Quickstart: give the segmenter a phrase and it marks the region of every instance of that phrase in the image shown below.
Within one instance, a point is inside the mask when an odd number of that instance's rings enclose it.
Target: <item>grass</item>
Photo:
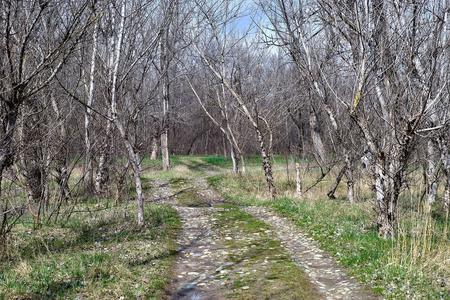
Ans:
[[[33,232],[25,226],[19,226],[10,241],[14,245],[15,253],[9,253],[14,260],[3,262],[0,274],[0,298],[5,299],[20,297],[29,298],[54,299],[80,295],[94,299],[126,297],[152,297],[160,294],[166,281],[162,275],[170,270],[171,261],[177,246],[171,241],[178,229],[179,225],[175,212],[171,208],[152,205],[147,205],[145,211],[147,229],[140,230],[134,222],[134,212],[128,212],[128,219],[124,220],[125,208],[121,207],[115,210],[105,210],[89,214],[81,214],[70,219],[70,223],[62,223]]]
[[[0,261],[0,299],[54,299],[84,297],[91,299],[134,298],[156,299],[164,297],[172,273],[178,246],[173,240],[179,232],[180,224],[176,212],[169,207],[146,203],[145,216],[147,226],[142,230],[135,224],[135,204],[127,201],[117,202],[106,199],[95,199],[74,204],[62,204],[60,218],[34,231],[31,215],[25,214],[10,234],[8,256]],[[358,203],[352,206],[345,201],[345,187],[342,183],[336,192],[337,200],[328,200],[324,196],[331,183],[328,177],[300,199],[295,198],[294,172],[292,162],[288,160],[291,169],[288,177],[285,158],[279,156],[275,157],[274,174],[279,197],[275,202],[267,197],[266,185],[259,160],[256,156],[247,158],[247,175],[237,175],[227,171],[207,179],[230,202],[241,205],[258,205],[271,206],[303,228],[354,275],[388,299],[450,299],[450,244],[448,238],[448,218],[436,203],[431,215],[423,212],[418,200],[421,194],[419,181],[411,180],[411,192],[403,192],[399,205],[399,218],[395,240],[379,240],[374,224],[373,195],[365,179],[359,178],[356,193]],[[219,226],[256,236],[250,243],[227,239],[230,247],[244,251],[230,252],[230,260],[246,266],[248,271],[245,275],[232,277],[227,284],[231,297],[242,299],[289,299],[314,298],[313,293],[300,269],[293,264],[280,245],[267,230],[267,226],[233,206],[229,206],[217,217]],[[172,187],[182,191],[176,197],[187,206],[203,206],[203,201],[190,186],[196,176],[207,174],[201,170],[211,163],[231,170],[232,162],[217,156],[202,157],[204,164],[198,158],[173,156],[171,171],[161,173],[161,161],[144,158],[142,176],[145,193],[152,193],[151,185],[155,179],[166,179]],[[4,180],[3,195],[20,204],[24,196],[19,185]],[[303,180],[305,186],[315,181],[320,170],[307,167],[312,162],[302,162]],[[71,184],[77,181],[81,173],[76,168],[72,175]],[[126,195],[133,196],[132,183]],[[411,172],[410,178],[420,177]],[[229,276],[225,273],[216,276]]]
[[[349,269],[351,274],[356,276],[384,297],[392,299],[416,298],[437,299],[450,299],[450,244],[446,235],[448,223],[437,207],[431,216],[423,213],[417,199],[417,191],[421,186],[413,186],[411,194],[405,194],[400,201],[396,238],[392,240],[379,239],[374,221],[376,217],[373,211],[372,192],[362,178],[359,183],[356,195],[359,202],[352,206],[345,201],[345,184],[341,184],[337,191],[337,200],[326,199],[326,192],[332,181],[327,178],[301,199],[295,199],[294,170],[287,179],[285,160],[278,158],[274,171],[279,198],[274,201],[268,199],[265,181],[258,159],[247,160],[247,174],[238,175],[230,173],[226,173],[209,178],[209,182],[231,202],[241,205],[257,205],[272,206],[280,213],[291,219],[302,227],[342,264]],[[308,184],[314,182],[318,174],[316,170],[308,171],[303,162],[303,183]],[[230,168],[232,164],[221,157],[207,157],[205,161]]]
[[[179,224],[176,214],[171,208],[147,204],[145,211],[146,229],[139,229],[134,221],[135,216],[133,211],[128,211],[128,216],[125,221],[125,207],[99,211],[89,214],[77,214],[67,223],[62,222],[53,226],[43,228],[38,231],[31,231],[29,227],[22,225],[17,227],[10,241],[13,247],[10,254],[11,260],[3,261],[0,273],[0,299],[24,298],[29,299],[45,299],[74,298],[78,295],[92,299],[106,299],[123,297],[130,298],[151,298],[161,296],[164,292],[163,288],[167,283],[167,276],[171,271],[172,261],[176,254],[177,246],[172,240],[178,232]]]
[[[174,241],[180,229],[180,222],[175,210],[167,206],[146,203],[144,213],[146,225],[144,229],[137,226],[135,204],[127,201],[113,204],[105,199],[93,199],[75,204],[64,204],[61,208],[61,216],[57,221],[43,226],[37,230],[33,230],[32,219],[29,214],[24,215],[10,235],[7,257],[0,262],[0,299],[63,299],[80,297],[92,299],[118,299],[122,297],[126,299],[158,299],[163,297],[168,289],[170,275],[173,271],[173,263],[177,256],[178,245]],[[158,171],[159,162],[144,160],[145,168],[143,179],[143,190],[149,192],[150,179],[145,176]],[[66,218],[69,211],[73,211],[70,218]]]
[[[198,196],[195,190],[191,188],[186,188],[177,193],[177,198],[179,202],[189,207],[201,207],[206,205],[206,202]]]

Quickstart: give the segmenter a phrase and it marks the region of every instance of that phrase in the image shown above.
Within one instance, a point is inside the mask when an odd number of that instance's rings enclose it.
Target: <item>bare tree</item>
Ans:
[[[438,65],[445,53],[441,47],[440,40],[444,19],[441,1],[405,3],[378,0],[361,2],[350,1],[344,6],[332,1],[320,2],[323,7],[340,20],[335,23],[336,28],[346,28],[339,31],[345,42],[339,45],[352,54],[351,64],[345,68],[353,71],[353,98],[348,100],[344,94],[336,94],[336,100],[348,109],[351,118],[359,128],[371,153],[376,193],[377,222],[379,227],[379,235],[385,237],[393,236],[393,225],[397,217],[396,210],[399,197],[405,182],[405,174],[419,133],[433,129],[426,127],[426,118],[440,103],[444,103],[448,96],[444,95],[448,81],[435,81],[439,73]],[[432,11],[434,17],[429,18],[427,11]]]
[[[250,123],[251,126],[256,134],[262,159],[262,165],[265,175],[269,191],[269,195],[273,198],[276,198],[276,189],[274,183],[271,164],[270,157],[261,127],[257,106],[259,94],[252,97],[245,97],[242,89],[239,88],[239,81],[244,78],[235,77],[237,80],[235,85],[230,80],[230,74],[223,73],[224,70],[215,64],[211,56],[214,53],[207,53],[208,49],[201,49],[196,40],[193,40],[193,46],[195,50],[212,73],[224,86],[229,92]],[[197,8],[200,12],[199,17],[210,31],[218,49],[223,49],[229,46],[228,50],[220,52],[227,55],[236,47],[246,34],[238,38],[236,37],[231,40],[226,39],[226,35],[232,35],[233,30],[228,27],[234,27],[232,23],[236,17],[240,15],[242,8],[241,4],[234,5],[225,1],[217,2],[197,1]],[[246,50],[250,51],[248,47]]]
[[[297,71],[303,80],[298,83],[307,87],[310,101],[309,102],[308,120],[314,153],[317,162],[326,168],[319,180],[325,177],[333,165],[329,157],[324,137],[324,122],[319,119],[321,110],[324,111],[328,119],[331,140],[336,152],[342,154],[344,163],[335,182],[326,195],[334,199],[334,194],[343,176],[347,176],[348,198],[349,202],[354,203],[353,178],[353,167],[352,163],[354,154],[351,150],[351,144],[345,142],[346,129],[344,131],[345,118],[340,118],[340,107],[332,103],[332,91],[330,91],[330,85],[323,73],[324,67],[331,72],[336,60],[334,52],[336,39],[334,29],[324,21],[319,9],[314,2],[306,1],[276,0],[278,1],[260,1],[260,5],[268,18],[270,24],[262,26],[266,29],[264,40],[267,45],[280,47],[285,50],[297,67]],[[325,51],[317,49],[326,49]]]
[[[1,186],[4,171],[13,163],[14,149],[12,145],[20,109],[33,103],[33,97],[50,83],[62,68],[88,27],[89,22],[85,15],[87,1],[76,1],[72,3],[53,3],[46,1],[1,1],[0,6],[1,15],[0,22],[1,34],[0,51],[1,55],[0,84],[0,183]],[[8,229],[8,201],[1,200],[0,211],[1,224],[0,233],[3,239]],[[62,24],[50,21],[58,17],[64,18],[66,22]],[[74,6],[76,10],[66,9],[68,5]]]

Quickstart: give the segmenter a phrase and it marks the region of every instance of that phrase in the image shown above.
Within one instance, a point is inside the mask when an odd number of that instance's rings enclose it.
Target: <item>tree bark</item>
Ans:
[[[158,143],[158,139],[156,135],[155,134],[152,138],[151,145],[151,153],[150,158],[151,160],[155,160],[157,159]]]
[[[445,176],[445,187],[443,201],[443,208],[445,212],[449,212],[450,210],[450,154],[447,142],[443,137],[440,138],[438,138],[438,143],[440,154],[440,158],[442,165],[442,169]]]
[[[139,153],[135,151],[126,131],[122,123],[118,118],[117,107],[117,85],[118,71],[121,54],[121,47],[123,38],[125,22],[125,0],[122,0],[120,17],[121,19],[119,27],[118,40],[115,51],[115,60],[112,80],[111,97],[111,114],[113,123],[118,130],[122,138],[128,153],[128,157],[132,165],[134,173],[136,193],[137,211],[137,220],[138,226],[145,226],[144,217],[144,208],[143,201],[144,203],[142,188],[142,184],[140,176],[141,174],[141,162]]]
[[[231,142],[231,148],[230,152],[233,164],[233,172],[236,174],[240,173],[239,172],[239,164],[237,156],[236,151],[233,144]]]
[[[98,163],[97,172],[95,180],[95,188],[97,193],[101,193],[105,184],[108,172],[107,165],[110,153],[111,147],[112,126],[110,121],[108,120],[106,125],[106,129],[105,144],[101,151],[100,156]],[[110,113],[107,114],[110,115]]]
[[[263,137],[261,133],[258,128],[255,128],[257,135],[260,147],[262,162],[262,167],[264,171],[266,180],[268,186],[269,192],[269,194],[272,199],[276,199],[277,195],[277,192],[275,187],[272,173],[272,169],[270,161],[270,157],[267,153],[265,147]]]
[[[93,175],[94,171],[93,168],[92,153],[91,136],[90,127],[90,123],[92,116],[92,107],[94,100],[95,77],[96,63],[96,59],[98,43],[98,20],[96,20],[94,24],[93,32],[92,37],[92,52],[90,66],[89,86],[88,91],[88,98],[87,105],[85,113],[85,136],[86,158],[87,177],[86,180],[88,193],[88,197],[92,198],[94,190],[93,181]],[[95,13],[95,1],[92,7],[94,15]]]
[[[7,167],[11,165],[12,161],[12,154],[11,148],[13,136],[16,125],[18,114],[18,106],[14,104],[17,102],[14,98],[12,101],[9,101],[3,104],[4,113],[2,119],[0,123],[1,127],[0,146],[0,197],[2,193],[1,185],[4,171]],[[3,216],[4,219],[7,216]]]
[[[350,159],[348,155],[346,155],[345,159],[347,167],[346,169],[347,187],[347,196],[349,203],[353,204],[354,202],[355,204],[354,191],[354,180],[353,167],[353,163],[351,159]]]
[[[428,167],[427,171],[427,175],[428,195],[425,209],[427,212],[431,212],[431,207],[434,202],[435,202],[437,193],[436,163],[435,159],[436,153],[435,145],[434,145],[433,141],[429,140],[427,144],[427,153],[428,151],[427,159]]]
[[[300,165],[297,161],[296,166],[296,188],[297,196],[300,200],[302,197],[302,187],[301,172]]]
[[[223,155],[225,162],[228,158],[227,149],[227,145],[225,136],[222,137],[223,147]]]
[[[332,186],[327,193],[328,198],[330,199],[334,199],[336,198],[334,195],[334,194],[336,190],[339,185],[340,181],[341,181],[344,174],[346,172],[347,166],[345,163],[344,165],[341,169],[335,181]]]
[[[313,144],[315,150],[316,158],[318,162],[321,166],[326,165],[328,162],[325,149],[324,144],[320,135],[320,127],[319,123],[317,119],[316,113],[312,107],[311,105],[311,108],[309,116],[309,122],[311,129],[311,136]]]
[[[169,137],[168,139],[170,119],[169,114],[169,101],[170,97],[169,92],[169,51],[167,43],[168,43],[168,29],[166,28],[161,36],[161,40],[160,44],[161,50],[160,66],[161,72],[161,90],[162,112],[161,137],[161,149],[163,169],[164,171],[168,171],[170,168],[170,162]]]
[[[243,154],[243,153],[240,152],[241,169],[241,170],[244,175],[246,173],[246,169],[245,158]]]

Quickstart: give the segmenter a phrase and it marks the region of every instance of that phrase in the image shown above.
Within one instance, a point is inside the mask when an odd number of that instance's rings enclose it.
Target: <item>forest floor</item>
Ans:
[[[198,158],[183,158],[179,160],[191,170],[191,176],[177,179],[155,179],[152,185],[155,191],[153,202],[169,205],[175,208],[181,217],[182,229],[181,234],[177,239],[180,255],[177,261],[170,295],[170,299],[336,299],[375,299],[375,296],[353,277],[327,253],[319,247],[316,241],[290,220],[274,212],[270,208],[259,206],[240,206],[229,203],[209,185],[207,178],[224,172],[222,168],[206,163]]]
[[[336,194],[337,199],[331,200],[325,196],[333,177],[324,179],[300,199],[296,198],[292,160],[279,156],[273,159],[274,174],[279,197],[275,200],[268,199],[259,157],[247,157],[247,174],[231,173],[231,161],[219,156],[171,156],[171,171],[163,172],[161,161],[144,158],[142,177],[145,200],[145,227],[138,227],[136,220],[135,192],[130,173],[120,198],[111,186],[111,193],[89,199],[81,183],[82,165],[74,170],[70,182],[76,201],[69,203],[55,203],[42,212],[39,227],[35,229],[32,214],[26,213],[18,220],[9,236],[7,251],[0,260],[0,299],[281,299],[450,299],[450,242],[448,238],[448,216],[443,215],[437,204],[431,215],[422,213],[417,198],[422,187],[418,185],[401,197],[395,240],[379,239],[374,221],[373,193],[364,177],[360,178],[356,190],[357,204],[349,204],[346,200],[345,185],[341,184]],[[313,184],[321,173],[309,159],[302,162],[302,179],[305,186]],[[20,185],[12,185],[2,190],[21,200],[23,196]]]

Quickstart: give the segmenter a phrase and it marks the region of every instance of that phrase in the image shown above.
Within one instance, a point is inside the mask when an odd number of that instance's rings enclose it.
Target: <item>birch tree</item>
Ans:
[[[334,19],[334,26],[339,30],[343,42],[339,45],[348,50],[341,53],[351,53],[351,61],[343,55],[342,61],[352,62],[344,68],[353,74],[352,86],[348,86],[353,96],[350,100],[347,94],[336,94],[336,100],[348,109],[349,115],[360,130],[372,156],[373,176],[375,183],[377,222],[379,229],[379,235],[386,238],[394,235],[394,226],[397,216],[397,204],[406,180],[406,170],[420,133],[432,130],[425,122],[427,116],[439,105],[444,103],[449,98],[445,94],[448,81],[435,80],[439,73],[437,66],[443,60],[446,50],[440,47],[441,32],[443,28],[444,12],[442,8],[442,1],[405,3],[406,2],[377,0],[360,2],[348,1],[345,6],[333,1],[322,1],[322,5]]]

